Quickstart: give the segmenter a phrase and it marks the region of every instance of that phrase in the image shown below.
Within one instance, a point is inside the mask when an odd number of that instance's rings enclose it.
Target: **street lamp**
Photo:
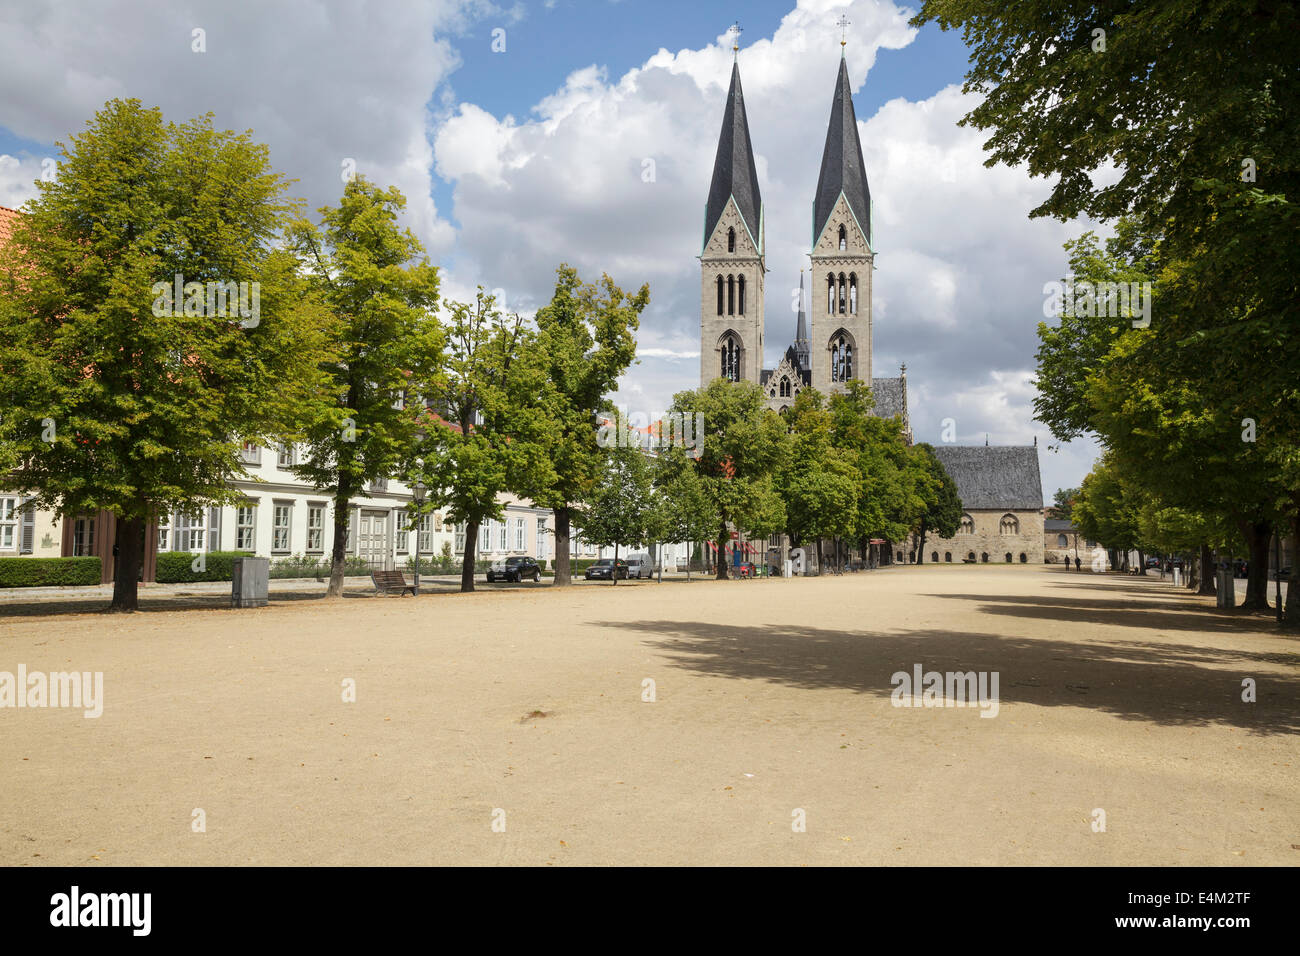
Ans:
[[[423,517],[421,510],[425,499],[426,487],[422,481],[423,460],[416,461],[418,471],[412,489],[413,498],[416,508],[416,520],[415,524],[416,538],[414,579],[414,595],[418,597],[420,582],[420,567],[421,553],[420,546]]]

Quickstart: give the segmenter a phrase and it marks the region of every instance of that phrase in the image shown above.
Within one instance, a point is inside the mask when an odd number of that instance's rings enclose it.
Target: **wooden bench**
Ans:
[[[377,591],[385,593],[395,591],[401,594],[408,591],[414,596],[416,592],[415,586],[406,583],[403,573],[398,570],[378,570],[371,573],[372,580]]]

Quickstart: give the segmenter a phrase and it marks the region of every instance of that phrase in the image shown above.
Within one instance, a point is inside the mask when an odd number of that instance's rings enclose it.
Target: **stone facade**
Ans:
[[[809,308],[812,386],[825,395],[843,389],[843,383],[833,381],[833,348],[842,342],[851,349],[851,370],[847,377],[871,381],[872,355],[871,283],[873,255],[863,230],[842,194],[810,253],[811,300]],[[842,229],[844,249],[840,249]]]
[[[701,255],[701,383],[705,384],[723,374],[723,351],[729,338],[740,345],[740,379],[759,383],[762,371],[764,342],[764,263],[760,237],[752,236],[732,198],[727,203]]]
[[[927,534],[924,547],[923,563],[960,563],[973,558],[974,563],[1006,564],[1042,564],[1044,560],[1043,512],[1036,510],[1018,510],[1012,511],[968,509],[963,514],[963,527],[950,539]]]

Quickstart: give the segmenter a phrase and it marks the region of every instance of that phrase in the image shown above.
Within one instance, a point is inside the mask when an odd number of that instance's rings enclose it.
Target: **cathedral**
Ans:
[[[801,270],[795,338],[774,369],[763,368],[765,260],[764,209],[754,160],[738,65],[734,63],[706,207],[701,265],[701,385],[718,377],[752,381],[761,386],[773,411],[789,407],[800,390],[809,386],[829,395],[854,378],[870,382],[880,417],[900,416],[908,430],[905,368],[899,377],[873,378],[871,294],[873,259],[871,202],[846,63],[841,57],[813,207],[808,290]]]
[[[905,364],[897,377],[872,377],[872,278],[875,254],[871,200],[846,62],[842,53],[832,101],[817,185],[812,204],[811,240],[807,276],[801,269],[794,337],[774,369],[764,368],[765,214],[747,120],[738,63],[734,61],[706,206],[701,256],[701,386],[719,377],[734,381],[751,381],[763,388],[769,408],[779,412],[791,406],[800,389],[811,387],[828,396],[855,378],[871,384],[876,416],[900,418],[907,442],[912,441]],[[898,561],[1041,564],[1044,560],[1042,494],[1036,443],[1032,446],[936,446],[936,452],[957,487],[965,509],[959,530],[952,539],[927,538],[921,553],[915,540],[891,543],[880,558]]]

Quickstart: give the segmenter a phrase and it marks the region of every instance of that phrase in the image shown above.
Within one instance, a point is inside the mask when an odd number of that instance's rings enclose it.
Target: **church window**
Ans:
[[[1005,535],[1014,535],[1019,533],[1019,523],[1017,518],[1013,515],[1008,513],[1001,518],[1000,525],[1000,534]]]
[[[728,228],[728,252],[733,253],[736,251],[736,236],[734,228]]]
[[[742,274],[737,280],[738,292],[738,305],[737,312],[741,315],[745,315],[745,278]]]
[[[1068,537],[1064,534],[1059,534],[1057,540],[1057,547],[1060,549],[1068,548]]]
[[[842,332],[832,341],[831,356],[831,382],[846,382],[853,378],[853,345]]]
[[[849,312],[856,315],[858,311],[857,282],[856,274],[851,273],[849,277]]]
[[[951,563],[952,559],[952,555],[951,552],[944,552],[944,561],[947,563]]]
[[[932,563],[938,563],[938,551],[933,551],[931,559]]]
[[[972,517],[968,514],[963,514],[960,522],[959,533],[970,534],[974,534],[974,526]],[[971,556],[973,557],[973,552]]]
[[[847,248],[847,232],[845,227],[842,223],[839,227],[838,238],[838,249],[844,252]]]
[[[739,342],[734,335],[728,334],[723,341],[721,349],[721,377],[734,382],[740,380],[741,374],[741,350]]]
[[[839,301],[838,310],[840,314],[845,314],[847,307],[847,285],[845,275],[841,273],[839,276]]]
[[[717,279],[717,314],[720,316],[724,314],[724,284],[722,276],[718,274]]]
[[[970,562],[974,562],[976,557],[975,552],[971,551],[968,554],[968,559]]]
[[[828,274],[828,288],[827,309],[828,313],[835,313],[835,280],[833,275]]]
[[[1011,552],[1007,552],[1005,555],[1005,563],[1012,563],[1013,557]]]
[[[734,275],[729,275],[727,282],[727,311],[728,315],[735,315],[735,279]]]
[[[981,552],[981,563],[988,563],[989,557],[988,552]]]
[[[791,393],[791,386],[788,377],[783,377],[780,382],[780,397],[790,397]]]
[[[1019,556],[1019,561],[1023,564],[1027,563],[1027,557],[1026,553],[1022,552]]]

